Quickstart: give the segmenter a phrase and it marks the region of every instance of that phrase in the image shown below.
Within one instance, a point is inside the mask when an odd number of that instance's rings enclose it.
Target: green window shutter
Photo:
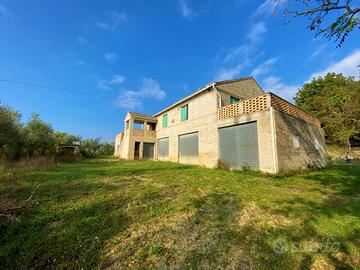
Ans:
[[[163,116],[163,126],[164,128],[168,126],[168,115],[166,114],[164,115]]]
[[[188,105],[184,105],[186,106],[181,107],[181,121],[185,121],[188,120]]]
[[[239,101],[239,99],[235,97],[231,96],[230,97],[230,104],[233,104]]]

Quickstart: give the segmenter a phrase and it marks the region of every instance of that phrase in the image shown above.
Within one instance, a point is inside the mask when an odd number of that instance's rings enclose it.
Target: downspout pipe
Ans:
[[[219,108],[223,107],[222,106],[222,103],[221,96],[218,89],[217,89],[215,81],[214,83],[212,83],[211,87],[212,85],[212,87],[215,91],[219,98]]]

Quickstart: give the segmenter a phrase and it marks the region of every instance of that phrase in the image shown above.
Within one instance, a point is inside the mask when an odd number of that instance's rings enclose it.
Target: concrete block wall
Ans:
[[[213,168],[218,166],[219,148],[218,128],[256,121],[258,133],[259,163],[259,169],[266,172],[273,173],[302,169],[313,166],[322,167],[326,166],[326,158],[324,134],[323,130],[317,126],[270,107],[264,110],[241,114],[223,119],[218,119],[218,108],[220,99],[216,91],[210,89],[196,95],[161,114],[157,115],[156,138],[150,138],[131,136],[129,130],[133,128],[133,120],[128,114],[125,121],[129,120],[129,129],[125,128],[121,144],[120,158],[133,159],[135,141],[140,141],[140,158],[144,142],[155,142],[155,159],[157,158],[156,147],[156,139],[169,138],[169,161],[179,162],[179,135],[198,132],[199,148],[199,155],[197,159],[186,159],[182,162]],[[231,94],[248,99],[264,94],[262,90],[254,80],[250,79],[216,84],[222,99],[222,106],[227,105]],[[181,122],[181,107],[188,104],[188,120]],[[168,126],[163,128],[163,117],[166,113],[168,117]],[[118,143],[120,135],[115,142]]]
[[[217,165],[218,150],[217,135],[217,111],[218,97],[215,91],[209,91],[197,96],[158,116],[158,122],[156,130],[158,139],[169,137],[169,161],[175,162],[179,162],[179,155],[178,151],[179,135],[186,134],[194,132],[198,132],[199,150],[198,164],[197,165],[209,167],[216,167]],[[188,120],[181,122],[181,107],[188,104]],[[168,114],[168,127],[164,128],[163,125],[163,115]],[[187,163],[193,163],[190,159]]]
[[[321,168],[326,166],[326,155],[324,131],[319,127],[292,116],[278,111],[274,110],[275,114],[276,132],[276,139],[278,159],[278,170],[288,172],[288,171],[301,170],[310,167],[316,167]]]
[[[250,78],[244,78],[243,80],[233,81],[228,82],[224,83],[219,83],[216,85],[219,90],[220,94],[222,98],[222,106],[225,106],[230,104],[230,95],[240,98],[244,99],[248,99],[264,94],[264,92],[256,82],[256,81]]]
[[[270,109],[263,111],[254,112],[254,113],[245,114],[230,118],[222,119],[218,121],[218,128],[251,122],[256,121],[257,123],[258,137],[259,159],[259,169],[264,172],[275,173],[277,172],[275,141],[274,140],[275,135],[274,130],[272,124],[272,109]]]

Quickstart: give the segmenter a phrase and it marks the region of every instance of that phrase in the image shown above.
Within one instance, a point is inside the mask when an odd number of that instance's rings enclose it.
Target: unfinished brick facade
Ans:
[[[115,145],[115,156],[126,159],[138,159],[149,158],[157,160],[186,163],[213,168],[221,166],[238,169],[248,166],[253,169],[273,173],[303,169],[310,167],[322,167],[326,166],[324,135],[318,119],[272,93],[265,93],[252,77],[235,80],[216,82],[208,85],[193,94],[166,108],[153,116],[136,113],[128,113],[125,119],[125,125],[124,132],[117,135]],[[134,128],[134,123],[143,123],[143,129]]]

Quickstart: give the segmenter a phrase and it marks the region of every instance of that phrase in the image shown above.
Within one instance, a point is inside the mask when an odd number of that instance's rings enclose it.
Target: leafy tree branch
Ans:
[[[343,44],[345,40],[352,31],[356,29],[360,30],[360,16],[359,18],[360,9],[359,2],[350,0],[339,0],[335,1],[327,0],[275,0],[275,7],[281,4],[284,8],[284,17],[287,18],[286,23],[290,22],[296,18],[301,17],[306,17],[309,21],[309,25],[307,26],[310,30],[315,32],[315,36],[323,35],[329,40],[333,39],[337,42],[339,47]]]

